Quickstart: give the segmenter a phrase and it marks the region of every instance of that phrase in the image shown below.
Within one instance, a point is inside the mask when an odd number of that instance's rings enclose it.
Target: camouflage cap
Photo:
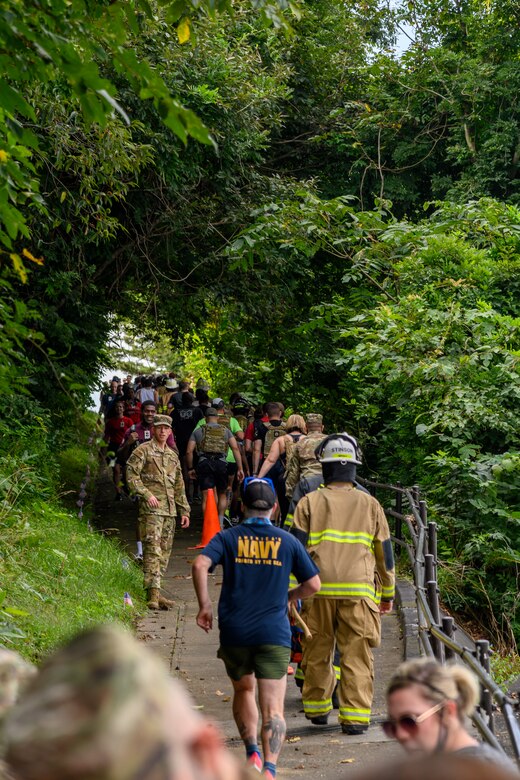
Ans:
[[[305,416],[305,420],[307,424],[315,425],[319,425],[323,424],[323,417],[321,414],[315,413],[310,413]]]
[[[0,720],[15,702],[18,698],[19,694],[27,684],[30,679],[36,674],[36,667],[26,661],[16,653],[4,648],[0,648]]]
[[[156,426],[161,426],[161,425],[165,426],[172,427],[172,420],[170,416],[161,414],[155,414],[153,421],[153,425]]]
[[[46,662],[28,690],[8,714],[5,724],[5,762],[15,775],[26,780],[131,780],[156,780],[177,776],[181,745],[187,744],[191,728],[203,718],[194,711],[186,693],[177,681],[171,679],[159,660],[122,628],[114,626],[101,626],[75,638]]]

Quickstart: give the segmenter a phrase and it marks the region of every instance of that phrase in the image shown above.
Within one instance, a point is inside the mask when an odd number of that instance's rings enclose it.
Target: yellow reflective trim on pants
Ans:
[[[302,680],[302,682],[305,678],[304,679],[304,674],[302,669],[299,665],[295,673],[295,679]]]
[[[298,582],[296,578],[293,574],[290,574],[289,581],[289,587],[290,589],[294,588],[298,586]]]
[[[286,530],[290,529],[293,523],[294,517],[294,515],[288,513],[285,520],[283,528]]]
[[[332,702],[331,698],[326,700],[318,701],[303,701],[303,705],[305,714],[313,715],[328,714],[332,709]]]
[[[371,711],[366,709],[356,709],[344,707],[340,707],[339,713],[339,717],[340,721],[344,721],[366,723],[370,722]]]
[[[315,594],[316,598],[322,597],[323,598],[331,597],[344,598],[369,598],[376,604],[380,603],[381,594],[376,592],[374,587],[367,583],[332,583],[322,582],[319,592]]]
[[[311,532],[308,537],[307,546],[312,546],[327,541],[340,544],[362,544],[372,549],[374,542],[374,536],[361,532],[347,532],[330,529],[325,529],[318,532]]]
[[[335,674],[336,679],[339,681],[341,677],[341,670],[339,666],[335,665],[333,665],[333,667]]]

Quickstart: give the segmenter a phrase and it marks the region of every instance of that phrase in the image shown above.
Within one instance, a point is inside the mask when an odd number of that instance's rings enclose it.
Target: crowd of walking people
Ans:
[[[159,377],[114,378],[109,391],[101,396],[108,460],[113,468],[116,500],[139,499],[138,559],[142,559],[149,609],[168,609],[174,604],[160,590],[168,563],[177,519],[188,528],[192,506],[200,500],[203,514],[212,493],[218,510],[220,530],[193,563],[193,581],[199,605],[197,623],[206,633],[213,629],[213,613],[207,576],[220,564],[224,575],[218,610],[221,657],[233,687],[233,712],[250,768],[274,779],[285,735],[284,702],[288,672],[296,672],[306,718],[316,727],[325,726],[335,708],[342,733],[359,737],[369,728],[374,688],[373,651],[381,642],[381,615],[392,611],[395,585],[393,550],[386,516],[380,504],[355,478],[363,457],[355,437],[344,431],[327,434],[320,411],[286,414],[284,403],[272,400],[256,406],[236,391],[228,400],[210,395],[208,383],[199,378],[193,391],[189,381],[181,381],[173,374]],[[460,751],[500,764],[502,757],[490,748],[483,749],[464,728],[463,721],[476,704],[471,681],[460,674],[443,675],[430,665],[400,668],[388,691],[389,719],[383,724],[386,734],[399,741],[408,752]],[[257,741],[259,696],[261,746]],[[291,630],[287,610],[293,615]]]
[[[109,389],[101,394],[100,411],[104,419],[105,458],[113,471],[116,501],[138,501],[138,560],[142,563],[149,610],[169,610],[175,603],[161,591],[178,520],[187,529],[193,504],[200,500],[203,511],[215,500],[220,527],[192,563],[192,578],[198,603],[197,626],[209,633],[215,625],[208,578],[216,566],[222,566],[223,576],[218,608],[219,657],[223,662],[233,690],[233,715],[247,755],[242,766],[228,753],[214,726],[194,712],[185,693],[135,641],[114,628],[102,627],[76,638],[37,672],[11,653],[0,650],[0,735],[0,776],[10,780],[165,780],[245,778],[259,772],[268,780],[275,779],[286,734],[284,707],[287,680],[296,663],[304,715],[315,728],[325,727],[335,709],[342,734],[360,738],[369,728],[374,690],[373,649],[381,642],[381,615],[392,611],[395,585],[393,552],[388,523],[382,507],[356,479],[363,458],[355,437],[344,431],[326,434],[321,413],[287,414],[278,400],[255,406],[237,392],[228,401],[208,395],[209,385],[200,379],[193,393],[189,383],[170,376],[113,379]],[[477,742],[465,723],[479,702],[478,684],[466,668],[442,665],[431,659],[418,659],[399,665],[387,688],[387,719],[381,724],[387,737],[397,740],[410,756],[446,756],[442,774],[504,780],[518,775],[515,765],[499,749]],[[424,763],[389,769],[389,776],[416,777]],[[28,687],[17,705],[13,703],[26,683]]]

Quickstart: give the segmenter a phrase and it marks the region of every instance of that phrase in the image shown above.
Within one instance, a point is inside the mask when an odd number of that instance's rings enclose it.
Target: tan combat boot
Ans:
[[[152,610],[159,610],[159,594],[160,592],[158,588],[149,588],[147,591],[148,596],[147,607]]]
[[[168,610],[173,607],[175,606],[175,601],[172,600],[165,597],[161,595],[160,594],[158,599],[159,607],[162,610]]]

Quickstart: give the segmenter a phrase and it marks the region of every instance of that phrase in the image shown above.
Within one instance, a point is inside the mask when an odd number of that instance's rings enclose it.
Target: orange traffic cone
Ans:
[[[206,503],[203,522],[202,538],[200,544],[188,549],[197,549],[204,548],[221,529],[218,515],[218,511],[216,503],[213,489],[209,489],[207,493]]]

